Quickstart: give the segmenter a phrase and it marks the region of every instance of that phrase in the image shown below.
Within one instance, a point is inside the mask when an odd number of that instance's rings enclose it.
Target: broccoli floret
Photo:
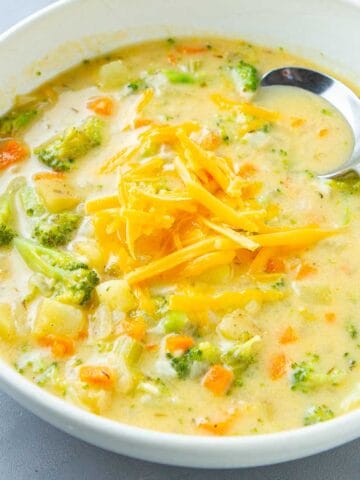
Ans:
[[[314,390],[322,386],[336,386],[340,381],[342,376],[340,370],[333,368],[325,373],[320,373],[316,371],[316,363],[318,362],[318,358],[316,355],[312,355],[309,360],[303,361],[299,363],[293,363],[291,367],[292,368],[291,379],[291,389],[295,391],[300,391],[304,393]]]
[[[12,212],[12,206],[15,193],[21,188],[25,181],[22,177],[18,177],[11,181],[8,186],[4,194],[0,196],[0,246],[5,246],[11,243],[16,235],[16,233],[11,224]]]
[[[93,290],[99,282],[98,275],[85,264],[79,261],[72,255],[55,249],[44,247],[33,241],[19,237],[14,240],[14,245],[30,269],[34,271],[42,274],[53,281],[53,295],[56,299],[65,303],[80,305],[87,303],[91,296]]]
[[[33,233],[33,237],[42,245],[48,247],[53,247],[65,245],[69,242],[73,233],[78,227],[81,217],[77,214],[69,212],[64,212],[57,214],[47,214],[41,217],[35,226]]]
[[[50,214],[46,209],[36,192],[34,188],[25,185],[20,191],[20,197],[26,213],[29,217],[38,217],[37,223],[35,225],[32,236],[43,246],[54,247],[64,245],[70,241],[72,234],[77,228],[80,222],[81,216],[77,214],[69,212],[63,212],[55,214]]]
[[[255,92],[258,87],[260,80],[257,70],[255,67],[241,60],[236,66],[231,68],[232,75],[235,82],[238,88],[243,92]]]
[[[318,406],[313,406],[309,408],[305,414],[304,419],[304,425],[307,426],[326,421],[331,419],[334,418],[334,414],[332,410],[328,407],[325,405],[322,405]]]
[[[203,356],[202,351],[197,347],[193,347],[183,354],[183,355],[176,357],[169,353],[167,354],[167,358],[171,360],[171,365],[176,372],[179,379],[184,379],[188,377],[191,371],[191,367],[195,361],[201,361]]]
[[[13,110],[7,114],[0,118],[0,137],[14,136],[21,130],[28,126],[31,122],[38,114],[38,110],[33,108],[23,109],[17,109]]]
[[[241,377],[246,370],[256,361],[256,357],[261,343],[261,336],[256,335],[243,342],[237,342],[222,354],[222,361],[231,367],[235,375],[238,385],[241,381]]]
[[[78,127],[72,127],[56,136],[49,142],[36,148],[35,153],[38,157],[40,161],[49,166],[56,171],[66,171],[70,170],[75,161],[79,158],[85,155],[92,149],[102,144],[103,138],[104,122],[97,117],[90,117]]]

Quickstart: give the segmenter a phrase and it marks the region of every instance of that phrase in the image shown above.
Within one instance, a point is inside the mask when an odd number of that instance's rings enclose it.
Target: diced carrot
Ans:
[[[297,271],[296,275],[296,279],[299,280],[301,280],[315,273],[316,273],[317,269],[314,266],[304,263],[302,264],[301,264]]]
[[[285,268],[285,264],[283,260],[281,258],[277,257],[271,257],[268,261],[266,265],[265,270],[267,273],[284,273],[286,269]]]
[[[186,54],[197,54],[206,52],[208,50],[206,46],[177,46],[176,49],[179,53]]]
[[[325,128],[323,130],[322,128],[319,132],[319,137],[322,137],[320,138],[327,136],[329,132],[329,129]]]
[[[270,363],[269,370],[270,378],[273,380],[277,380],[284,376],[286,372],[287,363],[285,355],[282,353],[278,353],[280,354],[276,354],[271,358]]]
[[[176,65],[178,63],[178,59],[177,59],[176,55],[175,55],[172,53],[170,53],[167,57],[168,62],[173,65]]]
[[[329,323],[334,323],[336,320],[336,314],[333,312],[326,312],[325,315],[325,320]]]
[[[225,435],[231,426],[233,422],[234,418],[234,415],[230,416],[224,420],[220,421],[213,421],[201,420],[197,423],[197,427],[202,429],[209,433],[220,436]]]
[[[227,393],[230,388],[232,384],[234,379],[234,375],[232,371],[227,368],[220,365],[212,365],[205,375],[202,381],[202,385],[212,392],[215,395],[221,396]]]
[[[257,168],[252,164],[248,163],[244,163],[240,168],[238,172],[239,175],[243,177],[250,177],[257,173]]]
[[[304,125],[305,121],[303,118],[293,117],[291,121],[291,126],[295,128],[299,127],[303,125]]]
[[[220,137],[216,132],[210,131],[201,139],[201,144],[200,142],[201,147],[207,150],[213,151],[214,150],[219,146],[221,142],[221,138]]]
[[[43,171],[35,173],[32,177],[34,181],[43,180],[63,180],[67,177],[66,176],[63,172],[56,172]]]
[[[287,344],[296,342],[298,340],[298,336],[294,328],[290,326],[288,326],[284,331],[281,336],[279,342],[282,344]]]
[[[192,337],[183,335],[171,335],[166,338],[166,350],[170,352],[182,351],[186,351],[190,349],[194,344],[194,341]]]
[[[53,355],[55,357],[61,358],[73,355],[75,348],[74,341],[70,338],[64,336],[49,334],[38,339],[39,343],[43,346],[50,347]]]
[[[105,389],[110,389],[114,387],[115,383],[116,376],[114,370],[107,366],[102,366],[98,365],[94,366],[84,366],[86,365],[80,367],[80,380],[91,385],[92,386]]]
[[[112,98],[108,97],[98,97],[89,101],[87,104],[87,108],[99,115],[107,116],[111,116],[113,114],[114,108],[114,102]]]
[[[124,333],[129,336],[138,341],[143,341],[146,335],[147,330],[147,326],[148,327],[146,322],[142,317],[138,317],[130,320],[123,321],[121,324]]]
[[[5,140],[0,142],[0,171],[14,164],[25,160],[29,155],[29,151],[27,147],[22,143],[14,139]]]

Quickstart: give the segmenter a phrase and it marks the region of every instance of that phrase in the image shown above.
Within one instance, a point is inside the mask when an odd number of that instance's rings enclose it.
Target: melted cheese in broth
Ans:
[[[260,75],[278,66],[313,65],[282,50],[257,47],[240,40],[206,39],[171,39],[128,47],[103,58],[86,62],[30,95],[17,100],[15,109],[0,120],[0,159],[2,196],[0,202],[0,329],[2,357],[35,384],[87,410],[121,422],[161,431],[202,435],[239,435],[265,433],[307,426],[343,414],[359,406],[359,282],[360,182],[352,178],[345,182],[321,181],[315,175],[335,168],[348,160],[353,148],[353,135],[344,118],[330,105],[316,95],[291,87],[259,88]]]

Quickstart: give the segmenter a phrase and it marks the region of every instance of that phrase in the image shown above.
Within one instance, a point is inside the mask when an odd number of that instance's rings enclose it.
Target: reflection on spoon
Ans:
[[[348,122],[352,130],[354,137],[354,148],[350,159],[343,165],[337,169],[324,174],[318,175],[319,178],[328,179],[341,177],[354,172],[360,175],[360,101],[353,91],[351,90],[341,82],[331,77],[314,70],[297,67],[283,67],[283,68],[272,70],[264,75],[261,81],[261,87],[268,87],[277,85],[284,86],[294,86],[311,92],[322,97],[335,107],[344,117]]]

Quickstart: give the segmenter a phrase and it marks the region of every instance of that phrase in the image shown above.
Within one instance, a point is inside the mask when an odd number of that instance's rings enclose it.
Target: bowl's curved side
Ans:
[[[248,467],[278,463],[295,459],[322,452],[357,438],[360,430],[360,411],[355,411],[346,415],[324,423],[301,429],[264,435],[237,437],[203,437],[161,433],[122,424],[97,416],[65,402],[41,389],[27,380],[2,361],[0,361],[0,380],[2,388],[25,408],[56,427],[78,438],[108,450],[140,459],[166,464],[204,468],[225,468]]]
[[[220,3],[203,0],[154,0],[150,3],[146,0],[129,1],[125,0],[60,0],[16,25],[0,36],[0,64],[8,67],[0,73],[0,111],[7,108],[15,94],[31,90],[49,78],[89,57],[110,51],[122,45],[153,38],[207,33],[235,37],[239,36],[255,42],[277,47],[285,45],[296,53],[303,53],[309,58],[319,63],[329,63],[332,68],[348,75],[360,83],[359,58],[358,49],[349,47],[358,43],[358,27],[360,20],[360,0],[304,0],[300,2],[293,0],[252,0],[224,0]]]
[[[224,0],[220,3],[203,0],[160,0],[131,2],[124,0],[62,0],[19,24],[0,37],[0,63],[8,67],[0,72],[0,110],[6,108],[15,94],[30,90],[46,79],[87,57],[108,51],[122,44],[169,35],[204,33],[243,37],[273,46],[285,45],[293,50],[306,52],[307,56],[321,63],[325,62],[324,58],[314,50],[314,45],[327,56],[329,61],[339,65],[356,80],[360,81],[360,50],[348,46],[357,44],[359,39],[360,9],[358,0],[303,0],[299,2],[292,0],[252,0]],[[177,465],[213,468],[224,468],[261,465],[289,460],[320,452],[356,438],[360,430],[360,411],[356,411],[325,423],[297,430],[249,437],[210,438],[159,433],[121,424],[93,415],[49,394],[28,381],[0,359],[0,381],[2,388],[24,406],[46,421],[71,434],[96,445],[113,451],[142,459]],[[40,79],[35,73],[40,68],[43,74]]]

